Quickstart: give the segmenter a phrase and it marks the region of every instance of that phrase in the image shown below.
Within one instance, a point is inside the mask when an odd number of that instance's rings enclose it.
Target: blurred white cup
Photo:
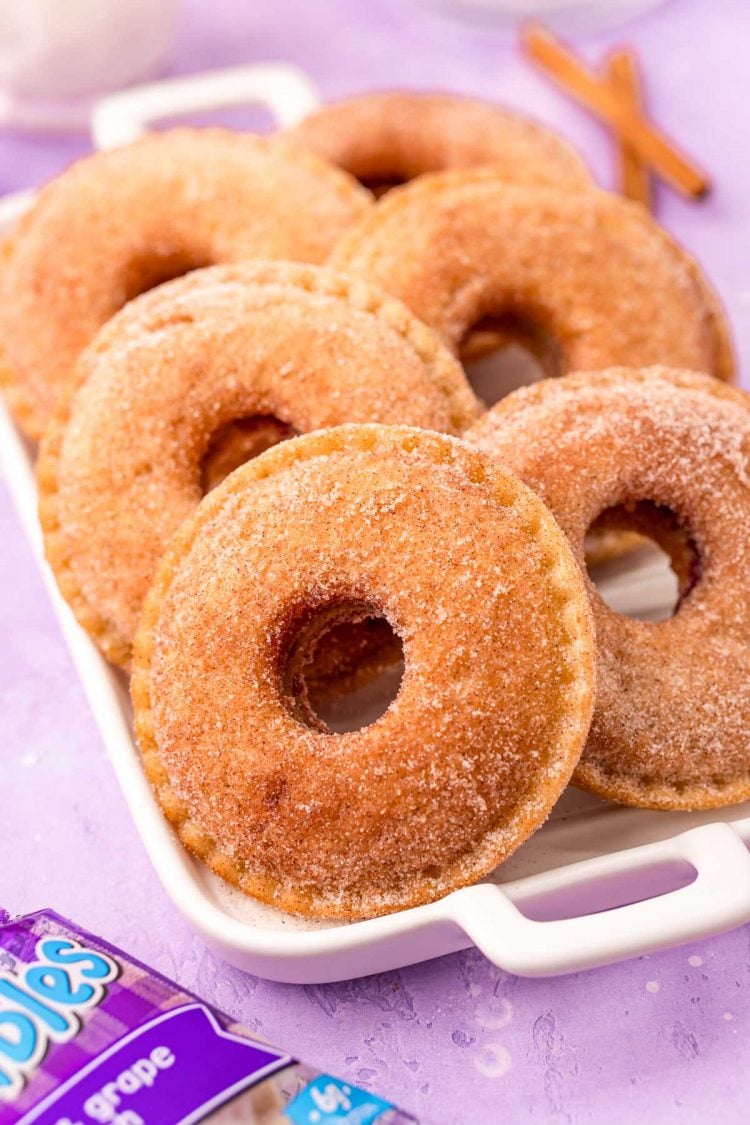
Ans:
[[[77,100],[113,90],[133,82],[154,76],[166,65],[172,49],[177,0],[0,0],[0,90],[6,99]]]

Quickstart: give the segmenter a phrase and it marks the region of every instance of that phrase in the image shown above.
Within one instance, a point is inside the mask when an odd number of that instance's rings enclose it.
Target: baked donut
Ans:
[[[199,270],[140,296],[109,322],[79,358],[74,377],[81,387],[63,396],[41,448],[38,472],[41,517],[47,554],[63,594],[109,660],[127,667],[143,598],[168,540],[211,486],[236,465],[285,437],[348,421],[402,422],[458,434],[477,416],[478,408],[460,367],[435,336],[401,304],[363,281],[343,278],[321,268],[299,264],[250,262]]]
[[[543,821],[571,775],[586,736],[592,703],[594,647],[585,586],[563,535],[541,501],[512,475],[455,438],[405,427],[347,425],[280,444],[239,469],[210,494],[176,536],[149,592],[136,642],[132,696],[145,769],[164,811],[189,849],[220,875],[253,897],[299,914],[351,918],[382,914],[430,901],[489,873]],[[330,624],[375,612],[387,618],[403,643],[405,670],[397,696],[379,720],[357,731],[334,735],[311,711],[303,677],[322,633]]]
[[[217,129],[180,129],[144,137],[129,146],[83,158],[45,188],[6,242],[0,275],[0,368],[12,410],[28,435],[38,439],[77,355],[115,312],[137,294],[197,267],[252,258],[321,262],[345,228],[369,209],[372,197],[348,175],[281,139],[270,139]]]
[[[329,263],[345,272],[366,275],[403,301],[456,351],[473,326],[485,318],[509,314],[531,324],[546,341],[545,356],[557,374],[624,364],[639,366],[659,362],[706,371],[726,379],[733,374],[728,332],[716,298],[692,258],[685,254],[640,205],[591,187],[587,192],[562,193],[545,186],[502,183],[488,169],[437,173],[390,192],[359,225],[350,228],[333,251]]]
[[[521,389],[499,403],[474,426],[466,438],[520,476],[548,504],[569,538],[577,559],[583,563],[586,530],[603,511],[612,514],[615,527],[629,526],[651,535],[670,556],[680,586],[680,600],[672,618],[657,623],[637,621],[608,608],[589,579],[598,645],[597,703],[587,746],[575,776],[576,783],[605,798],[647,808],[696,809],[729,804],[750,798],[750,608],[746,580],[750,569],[750,412],[746,394],[707,376],[658,367],[572,375]]]
[[[343,168],[379,194],[391,186],[430,172],[492,164],[499,176],[516,179],[584,187],[591,186],[592,178],[582,159],[567,142],[543,126],[519,114],[479,100],[452,95],[409,92],[373,92],[325,106],[291,129],[287,135],[328,161]]]

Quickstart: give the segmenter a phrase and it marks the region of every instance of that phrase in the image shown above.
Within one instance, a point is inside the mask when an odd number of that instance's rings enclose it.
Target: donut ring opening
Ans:
[[[279,649],[278,663],[282,697],[291,714],[304,726],[333,735],[349,730],[361,730],[379,718],[397,697],[403,674],[404,653],[402,639],[382,607],[366,599],[340,595],[320,604],[311,599],[288,624],[286,635]],[[354,708],[341,717],[331,699],[331,692],[338,696],[356,691],[366,678],[372,690],[371,676],[394,669],[399,674],[389,676],[388,698],[378,697],[365,710]]]
[[[636,548],[657,550],[671,570],[675,581],[674,602],[669,611],[657,616],[649,615],[648,620],[655,622],[673,617],[679,611],[702,577],[703,567],[701,552],[687,521],[669,507],[647,499],[630,499],[601,511],[586,533],[586,544],[593,530],[598,535],[600,543],[606,543],[606,536],[627,537],[624,541]],[[599,593],[596,564],[587,558],[589,577]]]
[[[196,247],[183,246],[178,248],[162,250],[157,247],[152,247],[149,252],[136,254],[123,265],[121,281],[123,300],[112,308],[112,313],[118,312],[118,308],[144,293],[161,285],[179,278],[198,269],[206,268],[218,264],[216,257],[201,251]]]
[[[558,341],[541,323],[520,311],[509,308],[501,313],[483,315],[466,330],[458,346],[458,355],[470,385],[479,399],[489,407],[519,387],[563,373],[563,358]]]
[[[398,187],[403,186],[407,181],[406,177],[393,173],[385,172],[381,174],[366,175],[359,178],[359,182],[372,193],[377,200],[389,192]]]
[[[206,448],[200,462],[201,491],[204,495],[218,485],[235,469],[280,442],[296,436],[298,432],[290,424],[273,415],[253,415],[248,417],[239,417],[223,423],[209,437]]]
[[[451,315],[454,321],[454,335],[444,340],[461,362],[470,385],[481,400],[491,406],[514,390],[542,379],[564,375],[570,367],[566,361],[564,332],[549,310],[518,300],[508,289],[501,292],[483,291],[468,284],[463,291],[457,291]]]

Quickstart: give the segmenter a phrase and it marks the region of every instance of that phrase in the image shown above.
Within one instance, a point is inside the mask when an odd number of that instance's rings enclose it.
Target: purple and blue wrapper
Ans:
[[[0,1122],[5,1125],[183,1125],[201,1121],[270,1125],[413,1125],[417,1120],[373,1094],[306,1066],[287,1053],[262,1042],[230,1018],[114,946],[47,910],[14,919],[0,911]]]

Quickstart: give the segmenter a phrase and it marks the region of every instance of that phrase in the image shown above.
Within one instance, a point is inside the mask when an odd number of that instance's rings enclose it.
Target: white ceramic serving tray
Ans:
[[[344,979],[391,969],[475,945],[497,966],[522,975],[552,975],[588,968],[710,935],[750,921],[750,804],[710,813],[656,813],[615,807],[572,789],[562,798],[549,821],[490,878],[429,905],[372,920],[353,923],[311,923],[273,910],[236,893],[184,850],[162,816],[143,775],[133,735],[126,679],[105,662],[59,595],[43,556],[31,452],[0,401],[0,450],[5,479],[34,550],[57,615],[134,822],[165,890],[194,929],[227,960],[246,970],[279,981],[310,983]],[[276,64],[142,87],[104,100],[94,114],[94,135],[101,148],[132,139],[158,118],[249,102],[262,102],[278,123],[288,124],[314,107],[317,99],[306,77],[294,69]],[[615,608],[649,618],[674,602],[674,588],[666,567],[649,555],[636,563],[618,564],[599,585]],[[0,201],[0,231],[28,205],[30,195]]]

